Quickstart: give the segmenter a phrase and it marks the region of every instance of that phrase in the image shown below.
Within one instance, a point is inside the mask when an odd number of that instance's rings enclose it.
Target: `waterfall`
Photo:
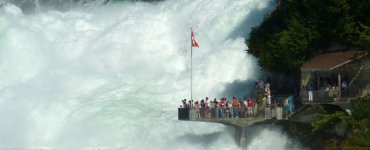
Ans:
[[[219,0],[169,0],[152,3],[127,1],[112,1],[102,5],[106,1],[87,1],[87,4],[69,0],[57,0],[53,1],[39,0],[32,1],[32,5],[26,1],[10,0],[2,3],[0,9],[0,148],[11,149],[41,148],[50,149],[207,149],[239,149],[232,136],[223,125],[177,121],[177,108],[181,103],[181,99],[190,98],[190,27],[194,28],[195,36],[201,48],[193,49],[193,95],[196,100],[206,97],[220,97],[227,85],[237,81],[258,80],[259,70],[255,58],[246,54],[244,40],[251,27],[259,24],[267,13],[273,9],[273,0],[245,0],[241,1]]]

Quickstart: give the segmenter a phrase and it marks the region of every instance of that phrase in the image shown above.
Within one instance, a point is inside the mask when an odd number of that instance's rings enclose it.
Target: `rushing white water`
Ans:
[[[37,3],[35,13],[24,14],[20,8],[13,4],[4,2],[0,4],[0,148],[103,149],[240,149],[234,142],[233,137],[223,125],[177,121],[177,108],[182,98],[190,98],[190,27],[194,27],[196,39],[201,46],[193,50],[194,84],[194,98],[199,99],[206,96],[217,97],[225,90],[225,86],[236,81],[257,80],[258,69],[254,59],[245,53],[244,37],[252,26],[257,25],[266,13],[272,9],[271,0],[170,0],[165,2],[152,3],[136,2],[110,3],[92,8],[81,5],[62,11],[48,9]]]
[[[297,150],[308,149],[301,146],[301,144],[295,139],[290,139],[288,135],[284,133],[280,126],[272,125],[264,124],[266,125],[255,126],[251,127],[247,127],[247,129],[246,138],[249,139],[246,149],[250,149],[253,150],[255,149],[260,150],[269,149],[284,150],[288,149],[293,150]]]

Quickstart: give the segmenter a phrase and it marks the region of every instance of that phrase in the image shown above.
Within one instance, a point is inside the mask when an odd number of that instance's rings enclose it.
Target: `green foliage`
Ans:
[[[368,50],[370,50],[370,27],[368,26],[366,26],[362,24],[360,24],[361,28],[361,30],[360,34],[359,39],[356,44],[357,44],[362,47]]]
[[[363,98],[359,99],[358,103],[356,104],[352,111],[352,114],[353,118],[357,120],[370,119],[370,95],[367,96]]]
[[[319,131],[325,128],[330,126],[331,125],[339,125],[340,130],[344,130],[346,129],[343,129],[347,127],[347,123],[344,123],[350,119],[345,113],[341,112],[337,112],[333,114],[325,114],[327,115],[318,114],[318,115],[320,119],[313,121],[311,125],[312,125],[313,128],[312,131],[315,132]]]
[[[348,137],[348,144],[353,145],[359,146],[363,146],[370,147],[370,129],[369,131],[370,125],[370,118],[366,118],[366,119],[359,120],[355,120],[353,123],[352,121],[353,131]]]
[[[369,131],[362,132],[358,132],[351,134],[348,138],[348,143],[352,145],[361,146],[370,147],[370,131],[368,130]]]
[[[345,115],[343,112],[337,112],[333,114],[325,115],[318,115],[320,119],[316,120],[312,122],[313,132],[318,132],[324,129],[330,129],[338,135],[343,136],[347,134],[347,144],[351,146],[359,146],[370,147],[370,109],[370,95],[366,96],[366,97],[359,99],[352,111],[352,115],[350,116]]]
[[[258,57],[260,65],[268,70],[276,72],[299,74],[299,66],[315,55],[333,46],[338,46],[356,48],[360,48],[366,50],[370,50],[370,1],[366,0],[358,0],[354,1],[342,0],[333,0],[317,1],[305,0],[301,1],[291,0],[281,0],[280,6],[274,11],[266,17],[262,24],[257,27],[252,28],[249,39],[245,41],[248,46],[248,53]]]

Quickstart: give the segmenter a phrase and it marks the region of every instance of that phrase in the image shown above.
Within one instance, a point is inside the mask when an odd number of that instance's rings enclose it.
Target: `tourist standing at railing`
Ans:
[[[220,109],[219,107],[219,103],[215,97],[215,102],[214,100],[215,106],[215,117],[218,118],[219,118],[220,114],[219,110],[220,112],[219,108]]]
[[[208,97],[206,97],[206,101],[207,101],[206,107],[208,107],[208,111],[207,116],[209,118],[211,118],[211,107],[212,101],[208,101]]]
[[[220,106],[221,102],[221,99],[220,99],[216,101],[217,110],[216,113],[216,117],[219,118],[220,118],[221,114],[221,110]]]
[[[233,110],[233,116],[234,114],[233,118],[238,118],[239,117],[238,112],[238,104],[239,106],[238,101],[234,96],[232,100]]]
[[[255,87],[255,88],[264,89],[265,88],[265,84],[264,81],[260,80],[257,80]]]
[[[204,112],[205,118],[209,119],[210,117],[209,118],[210,114],[209,116],[210,110],[210,109],[208,105],[205,105],[205,109]]]
[[[254,117],[258,115],[258,103],[256,99],[252,99],[254,100],[253,115]]]
[[[328,92],[328,96],[330,100],[333,99],[335,98],[333,98],[334,92],[334,90],[332,86],[330,84],[329,87],[327,88],[329,88]]]
[[[200,105],[198,101],[197,100],[194,104],[194,108],[196,112],[196,117],[194,118],[199,119],[200,117]]]
[[[247,105],[248,107],[247,117],[253,117],[253,112],[254,102],[253,101],[249,96],[248,101],[247,103],[249,104]]]
[[[216,118],[216,98],[214,98],[214,100],[210,102],[211,106],[211,118]]]
[[[233,101],[232,100],[229,102],[229,106],[230,118],[233,118],[234,114],[233,109],[234,109],[233,105]]]
[[[238,111],[239,109],[239,114],[238,114],[240,118],[243,116],[246,111],[244,110],[245,108],[243,105],[243,100],[240,98],[239,97],[238,104],[239,108]]]
[[[267,100],[267,105],[270,106],[271,104],[271,93],[269,84],[266,84],[265,89],[265,96]]]
[[[208,103],[208,97],[206,97],[204,102],[207,107],[208,105],[209,101]]]
[[[338,98],[338,94],[339,96],[338,91],[338,87],[337,86],[333,86],[333,100],[336,102]]]
[[[313,86],[313,81],[311,80],[310,79],[306,86],[308,93],[308,100],[309,102],[313,102],[313,91],[312,93],[314,86],[313,88],[314,84]]]
[[[208,118],[208,108],[209,110],[208,105],[208,97],[206,97],[204,101],[204,118]]]
[[[329,92],[331,88],[331,85],[325,82],[324,84],[325,90],[324,88],[325,92]]]
[[[206,97],[205,100],[204,104],[205,102],[205,108],[204,112],[205,118],[210,118],[209,115],[210,117],[209,112],[210,114],[210,109],[208,99],[208,97]]]
[[[237,110],[238,114],[238,117],[242,117],[244,112],[244,107],[243,109],[242,102],[240,101],[238,101],[238,106]]]
[[[189,108],[190,109],[194,107],[193,104],[193,102],[194,101],[190,100],[188,102],[187,108]]]
[[[225,118],[229,118],[230,112],[230,108],[229,110],[230,106],[229,108],[230,104],[229,101],[226,101],[225,108]]]
[[[224,119],[226,116],[226,104],[228,100],[226,99],[228,98],[224,98],[223,103],[224,101],[224,106],[223,111],[224,109],[223,114]]]
[[[204,113],[205,109],[205,103],[203,98],[200,103],[200,114],[201,118],[204,118],[205,117]]]
[[[244,111],[247,112],[248,110],[248,102],[246,98],[243,102]],[[247,117],[247,113],[245,113],[244,116],[245,119]]]
[[[184,99],[182,101],[183,105],[182,103],[183,108],[187,108],[188,106],[187,105],[187,101],[188,100]]]
[[[217,100],[216,103],[216,109],[217,107],[216,112],[216,118],[219,118],[221,116],[220,103],[221,99],[219,100]]]
[[[221,118],[225,117],[224,116],[224,113],[225,101],[224,102],[225,98],[221,98],[220,102],[219,103],[220,117]]]
[[[346,97],[348,97],[349,92],[349,88],[347,80],[343,80],[341,84],[343,92],[343,96]]]
[[[196,112],[194,108],[193,100],[189,100],[188,102],[189,116],[190,120],[193,120],[196,116]]]
[[[228,101],[228,99],[226,97],[224,100],[224,117],[227,117],[226,110],[227,112],[227,108],[226,105]]]

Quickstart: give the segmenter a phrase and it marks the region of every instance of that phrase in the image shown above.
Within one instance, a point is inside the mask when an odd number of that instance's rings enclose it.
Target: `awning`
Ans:
[[[301,71],[329,71],[341,66],[352,61],[353,60],[364,56],[367,55],[367,52],[363,51],[345,51],[341,52],[335,52],[325,53],[317,56],[312,59],[304,64],[301,68]]]

